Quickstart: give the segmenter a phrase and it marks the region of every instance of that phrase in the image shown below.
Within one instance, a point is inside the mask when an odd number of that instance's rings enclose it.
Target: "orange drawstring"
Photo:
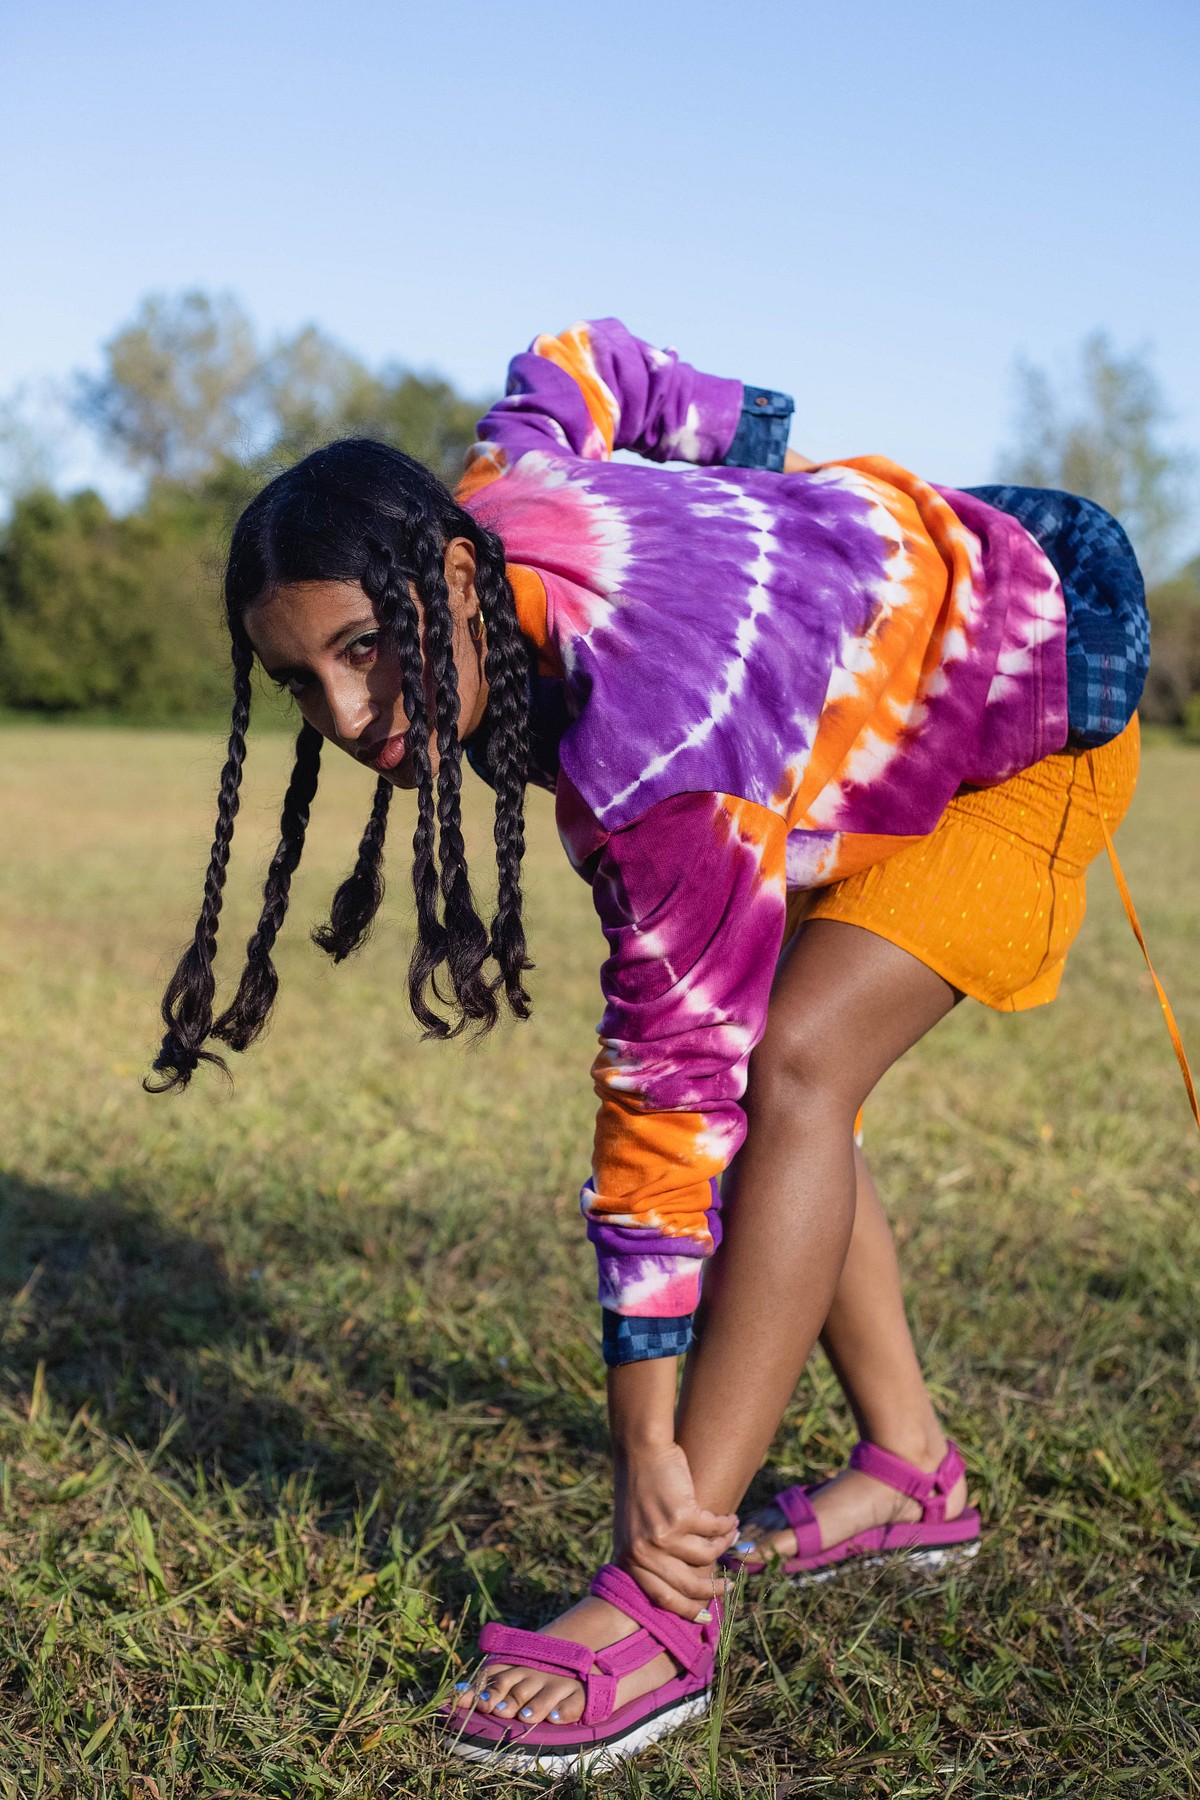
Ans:
[[[1183,1078],[1193,1116],[1200,1128],[1200,1104],[1180,1033],[1170,1002],[1153,966],[1127,883],[1124,876],[1102,806],[1090,750],[1086,756],[1104,839],[1118,889],[1129,922],[1143,954],[1160,1003]]]

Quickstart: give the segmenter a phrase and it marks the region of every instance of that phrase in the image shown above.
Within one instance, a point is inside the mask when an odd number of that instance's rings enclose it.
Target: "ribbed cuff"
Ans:
[[[743,392],[743,405],[734,439],[722,460],[725,466],[767,469],[779,472],[783,470],[794,400],[785,393],[746,386]]]
[[[604,1361],[610,1368],[637,1361],[686,1354],[692,1340],[693,1315],[665,1318],[631,1317],[603,1308],[602,1313],[602,1348]]]

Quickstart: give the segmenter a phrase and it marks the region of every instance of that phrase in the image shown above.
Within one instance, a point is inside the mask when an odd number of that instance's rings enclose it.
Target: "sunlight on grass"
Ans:
[[[589,1154],[601,936],[586,892],[559,850],[548,796],[532,794],[529,887],[535,1017],[476,1048],[419,1044],[404,1001],[408,938],[405,804],[393,822],[393,894],[373,943],[335,971],[305,938],[353,855],[371,785],[346,759],[330,759],[281,952],[282,994],[272,1035],[223,1081],[206,1075],[181,1099],[143,1094],[163,979],[192,927],[210,835],[219,741],[202,734],[8,728],[0,733],[3,1387],[0,1391],[0,1579],[8,1650],[0,1715],[0,1796],[443,1795],[545,1791],[534,1779],[466,1776],[444,1759],[430,1714],[488,1616],[536,1625],[571,1598],[604,1555],[608,1491],[594,1276],[575,1200]],[[970,1574],[936,1586],[865,1572],[807,1594],[779,1586],[738,1606],[719,1737],[702,1727],[575,1791],[634,1796],[1186,1795],[1195,1789],[1196,1345],[1198,1146],[1159,1010],[1105,868],[1095,869],[1090,916],[1057,1006],[1013,1019],[965,1006],[887,1079],[867,1110],[868,1151],[895,1221],[918,1341],[986,1517],[986,1544]],[[1200,752],[1155,745],[1120,847],[1155,957],[1193,1051],[1200,1045],[1194,899],[1200,888]],[[235,977],[286,773],[287,741],[271,733],[253,744],[222,933],[224,980]],[[829,1470],[854,1438],[826,1365],[815,1363],[781,1429],[762,1488]],[[480,871],[491,847],[487,795],[473,792],[468,840]]]

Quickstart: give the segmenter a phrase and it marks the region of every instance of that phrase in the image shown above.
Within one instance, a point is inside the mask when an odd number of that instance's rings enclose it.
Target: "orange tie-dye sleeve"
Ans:
[[[716,1183],[745,1135],[744,1095],[749,1057],[765,1026],[767,1002],[785,924],[785,825],[771,810],[724,795],[686,794],[654,806],[637,823],[609,837],[593,874],[593,896],[610,951],[601,976],[606,1005],[593,1074],[599,1098],[592,1173],[582,1200],[600,1265],[600,1299],[607,1310],[640,1318],[685,1316],[695,1307],[702,1262],[719,1235]]]

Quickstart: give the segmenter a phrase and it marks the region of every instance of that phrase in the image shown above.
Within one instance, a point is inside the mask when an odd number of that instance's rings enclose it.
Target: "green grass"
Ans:
[[[588,1156],[600,938],[587,893],[561,857],[546,796],[533,796],[530,895],[536,1017],[475,1050],[418,1044],[403,1003],[407,920],[400,820],[389,918],[361,959],[333,971],[304,938],[352,853],[370,783],[343,758],[329,766],[281,960],[283,995],[273,1036],[237,1070],[235,1092],[211,1077],[181,1100],[140,1092],[162,981],[191,926],[207,849],[218,746],[212,736],[62,729],[0,735],[0,1276],[4,1364],[0,1394],[0,1796],[512,1796],[544,1784],[478,1778],[445,1759],[429,1713],[489,1616],[538,1624],[573,1597],[604,1554],[609,1495],[593,1275],[574,1199]],[[964,1006],[889,1077],[867,1111],[868,1149],[896,1225],[918,1342],[986,1516],[986,1544],[968,1576],[937,1586],[866,1572],[808,1594],[777,1587],[736,1609],[721,1716],[617,1773],[559,1791],[673,1800],[689,1796],[1176,1796],[1200,1793],[1197,1718],[1197,1141],[1153,994],[1104,868],[1094,870],[1092,911],[1056,1006],[1012,1019]],[[1149,938],[1193,1049],[1200,1049],[1194,898],[1200,888],[1200,753],[1157,743],[1120,845]],[[227,952],[244,939],[283,781],[287,743],[269,733],[252,750],[225,934]],[[832,1468],[853,1438],[826,1366],[815,1363],[780,1431],[764,1484]],[[471,839],[484,855],[488,818],[475,806]]]

